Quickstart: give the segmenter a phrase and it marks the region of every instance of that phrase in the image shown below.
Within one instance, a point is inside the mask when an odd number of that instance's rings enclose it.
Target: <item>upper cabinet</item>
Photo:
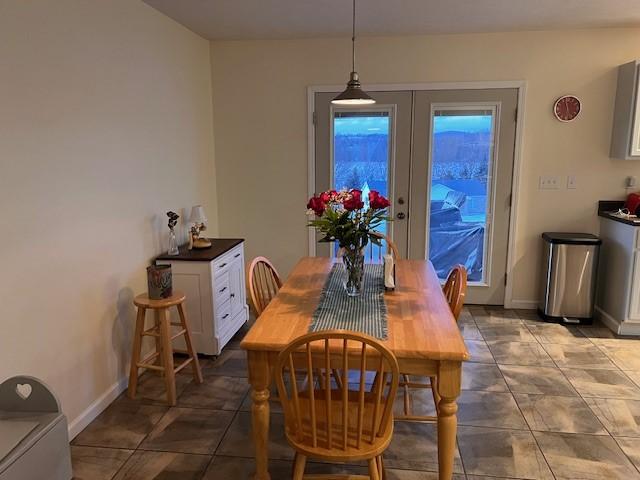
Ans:
[[[618,73],[617,88],[613,126],[610,155],[613,158],[628,160],[640,160],[640,103],[638,99],[639,75],[638,76],[639,61],[633,61],[618,67]]]

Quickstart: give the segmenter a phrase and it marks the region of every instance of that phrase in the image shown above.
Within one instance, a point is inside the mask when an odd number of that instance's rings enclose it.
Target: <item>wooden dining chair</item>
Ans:
[[[273,265],[266,257],[259,256],[254,258],[249,267],[249,290],[252,301],[257,317],[261,315],[264,310],[276,295],[282,286],[282,282],[277,271]],[[340,386],[342,381],[340,373],[335,368],[332,372],[336,383]],[[277,403],[280,399],[275,395],[272,400]]]
[[[284,408],[286,437],[289,444],[296,451],[293,480],[303,479],[307,458],[340,463],[367,460],[370,480],[382,480],[384,473],[382,455],[392,439],[393,427],[393,404],[398,386],[399,373],[397,360],[391,351],[373,337],[348,331],[336,330],[316,332],[302,336],[292,342],[279,354],[274,369],[278,392]],[[350,369],[360,372],[356,389],[351,389],[346,381],[338,388],[324,377],[318,379],[313,377],[320,368],[328,372],[333,366],[346,372]],[[366,377],[367,371],[375,371],[383,380],[367,390]],[[300,389],[296,369],[305,368],[308,380]],[[318,476],[312,478],[337,478],[333,475]],[[334,349],[333,359],[330,353],[330,348]]]
[[[451,270],[443,287],[443,291],[453,315],[457,322],[464,304],[464,300],[466,295],[467,283],[467,269],[462,265],[458,264]]]
[[[391,240],[389,236],[380,232],[373,232],[373,235],[379,238],[385,242],[387,247],[386,249],[386,253],[392,255],[395,260],[400,259],[399,251],[396,244]],[[383,257],[382,253],[383,249],[382,247],[378,247],[377,250],[378,254],[376,259],[374,259],[374,250],[373,245],[369,252],[369,261],[372,262],[375,260],[382,261]],[[337,253],[337,257],[341,257],[344,252],[344,248],[340,248]],[[367,260],[365,257],[365,261]]]
[[[454,317],[457,322],[464,304],[464,299],[466,294],[467,282],[467,272],[465,267],[459,264],[452,268],[443,287],[443,292]],[[408,374],[402,374],[400,385],[403,389],[403,403],[404,414],[396,417],[398,420],[419,421],[436,421],[438,416],[413,415],[411,405],[410,389],[431,389],[435,406],[437,411],[440,399],[437,390],[437,377],[429,377],[429,383],[416,382],[412,382]]]
[[[273,265],[266,257],[259,256],[254,258],[250,265],[248,279],[250,295],[252,302],[256,312],[256,316],[260,316],[263,311],[278,292],[282,285],[282,282],[277,271]]]
[[[391,254],[395,260],[399,259],[401,258],[396,244],[391,240],[389,236],[380,232],[374,232],[375,237],[376,236],[385,242],[387,246],[386,254]],[[380,251],[378,256],[381,256]]]

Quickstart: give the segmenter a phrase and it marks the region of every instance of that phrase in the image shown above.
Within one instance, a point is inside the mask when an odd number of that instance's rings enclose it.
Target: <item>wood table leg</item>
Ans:
[[[271,382],[270,375],[270,369],[266,352],[248,351],[248,359],[249,381],[252,388],[252,432],[255,449],[255,456],[256,472],[254,478],[256,480],[270,480],[270,476],[268,470],[268,446],[270,415],[269,397],[270,395],[269,387]]]
[[[440,362],[437,381],[436,383],[439,396],[440,396],[437,427],[438,431],[438,448],[439,480],[451,480],[453,475],[453,468],[456,448],[457,418],[456,414],[458,409],[456,401],[460,393],[461,383],[461,362],[448,362],[444,361]]]

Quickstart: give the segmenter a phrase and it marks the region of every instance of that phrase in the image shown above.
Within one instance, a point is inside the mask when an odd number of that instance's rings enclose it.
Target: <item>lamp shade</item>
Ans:
[[[345,90],[333,99],[331,103],[339,105],[369,105],[377,102],[361,89],[361,85],[358,76],[357,72],[351,72],[350,79]]]
[[[203,207],[201,205],[197,205],[192,207],[189,219],[189,223],[197,223],[206,224],[207,220]]]

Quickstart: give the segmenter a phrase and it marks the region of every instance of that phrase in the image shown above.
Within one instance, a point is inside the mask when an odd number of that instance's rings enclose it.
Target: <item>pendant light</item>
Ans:
[[[352,70],[350,75],[350,79],[345,90],[332,100],[332,104],[353,106],[374,104],[375,100],[362,90],[358,75],[355,69],[355,38],[356,0],[353,0],[353,11],[352,34]]]

